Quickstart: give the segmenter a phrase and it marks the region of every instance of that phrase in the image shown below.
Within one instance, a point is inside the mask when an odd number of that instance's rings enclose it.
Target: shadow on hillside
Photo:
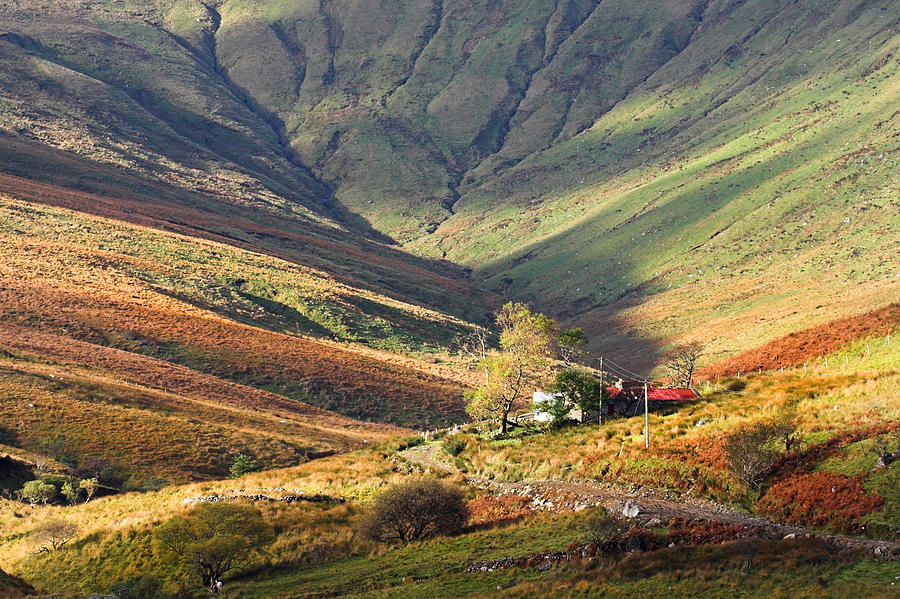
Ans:
[[[0,133],[0,172],[14,176],[0,179],[0,191],[23,200],[70,209],[152,228],[215,241],[281,258],[289,262],[324,271],[341,283],[423,307],[440,310],[468,321],[484,323],[498,302],[497,297],[471,283],[466,270],[449,262],[420,258],[369,239],[363,234],[316,223],[288,214],[274,214],[269,210],[226,202],[222,198],[194,190],[187,190],[156,179],[143,179],[122,168],[92,161],[74,154]]]

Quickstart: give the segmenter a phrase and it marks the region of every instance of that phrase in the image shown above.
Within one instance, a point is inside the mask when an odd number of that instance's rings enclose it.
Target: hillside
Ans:
[[[11,576],[0,570],[0,596],[4,599],[14,599],[26,596],[34,592],[34,588],[29,585],[20,579],[16,577]]]
[[[3,172],[109,198],[130,218],[158,218],[156,225],[254,247],[390,295],[478,321],[497,300],[465,283],[466,272],[445,262],[427,262],[378,243],[391,237],[413,252],[473,268],[475,280],[502,295],[526,301],[592,334],[595,349],[649,370],[658,353],[677,340],[707,338],[710,360],[718,360],[804,326],[874,309],[896,297],[897,194],[898,12],[895,1],[782,4],[771,0],[641,3],[587,1],[488,3],[420,0],[381,2],[374,16],[368,3],[345,0],[324,3],[169,0],[62,2],[48,8],[20,0],[0,8],[4,93],[0,120]],[[4,180],[8,192],[22,186],[17,179]]]
[[[31,595],[160,599],[206,595],[211,588],[228,597],[834,597],[893,597],[900,582],[900,167],[900,0],[664,0],[659,2],[608,0],[4,0],[0,13],[0,599]],[[574,396],[598,398],[601,418],[535,423],[531,395],[563,366],[522,349],[481,363],[461,349],[507,299],[525,303],[566,327],[581,327],[591,342],[576,358],[630,376],[661,374],[661,355],[678,342],[700,341],[703,349],[695,393],[634,418],[604,411],[601,382],[571,370]],[[510,400],[515,423],[498,435],[490,420],[470,421],[463,394],[485,378],[477,401]],[[374,512],[385,509],[390,527],[435,509],[443,512],[396,542],[372,533]],[[481,338],[491,344],[543,346],[543,335],[510,331]]]
[[[41,590],[71,596],[105,592],[140,575],[152,577],[164,592],[173,592],[183,580],[179,572],[156,555],[151,534],[159,524],[184,515],[197,498],[220,497],[257,506],[278,534],[263,559],[226,577],[225,592],[253,597],[334,595],[368,597],[581,596],[603,591],[630,597],[666,592],[675,597],[774,596],[788,588],[793,595],[813,597],[885,597],[900,571],[898,533],[900,529],[899,460],[877,469],[875,449],[896,445],[898,406],[890,394],[897,386],[900,346],[872,338],[881,355],[879,366],[865,355],[833,366],[762,373],[741,379],[743,391],[712,390],[702,400],[651,415],[652,448],[643,449],[643,418],[618,418],[609,422],[554,430],[526,427],[508,439],[496,439],[471,427],[429,443],[408,439],[387,441],[352,453],[326,457],[289,468],[249,474],[236,481],[207,481],[65,506],[27,506],[0,498],[0,561]],[[390,547],[365,540],[356,531],[374,496],[393,483],[414,478],[423,470],[465,489],[472,522],[461,534]],[[760,490],[747,490],[724,465],[722,439],[740,426],[786,414],[793,414],[799,444],[774,465]],[[618,515],[626,498],[640,505],[640,515],[616,526],[608,523],[599,534],[639,537],[642,549],[628,554],[623,546],[591,543],[592,522],[604,516],[598,505]],[[63,550],[33,554],[35,529],[50,518],[78,523],[78,536]],[[258,493],[270,497],[324,494],[325,500],[288,501],[253,499]],[[451,441],[464,442],[455,457],[446,449]]]

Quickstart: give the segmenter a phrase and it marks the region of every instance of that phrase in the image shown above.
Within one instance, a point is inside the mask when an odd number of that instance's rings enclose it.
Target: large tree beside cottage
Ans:
[[[550,361],[557,332],[556,323],[545,315],[533,312],[525,305],[520,303],[507,303],[496,313],[496,322],[499,332],[500,352],[485,355],[481,358],[479,366],[484,375],[484,383],[466,393],[466,411],[475,419],[495,419],[499,421],[501,434],[506,435],[509,424],[509,415],[516,400],[542,382],[549,375]]]

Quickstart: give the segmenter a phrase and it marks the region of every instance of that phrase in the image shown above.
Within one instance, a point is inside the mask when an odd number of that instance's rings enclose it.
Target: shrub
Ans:
[[[437,535],[450,535],[460,531],[468,519],[468,510],[461,491],[438,480],[430,478],[418,478],[393,485],[377,498],[361,524],[360,531],[365,537],[384,542],[395,541],[406,543]]]
[[[264,520],[260,511],[253,506],[222,502],[218,503],[201,503],[183,517],[175,517],[157,528],[154,534],[158,553],[175,558],[201,580],[204,587],[208,588],[222,578],[227,572],[246,563],[261,549],[273,540],[272,528]]]
[[[726,389],[731,392],[741,392],[747,387],[747,383],[743,380],[738,379],[730,381],[726,384]]]
[[[161,584],[158,579],[150,575],[143,575],[123,580],[110,587],[109,594],[120,599],[162,599],[167,596],[162,590]]]
[[[789,425],[785,423],[766,421],[754,423],[740,427],[726,437],[724,448],[728,467],[749,488],[758,490],[766,475],[780,458],[781,451],[772,446],[778,441],[784,438]]]
[[[622,522],[612,517],[601,507],[592,511],[584,520],[584,529],[589,541],[607,541],[620,536],[625,533],[625,527]]]
[[[403,451],[407,449],[421,445],[425,443],[425,439],[421,437],[417,436],[405,437],[407,438],[402,439],[398,445],[397,451]]]
[[[444,441],[442,445],[445,452],[454,457],[458,456],[466,448],[466,442],[464,439],[457,437],[449,437]]]

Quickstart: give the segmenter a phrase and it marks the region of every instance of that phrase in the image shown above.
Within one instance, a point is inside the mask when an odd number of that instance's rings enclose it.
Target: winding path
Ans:
[[[785,525],[738,511],[708,500],[678,496],[667,491],[633,485],[630,489],[617,485],[592,481],[528,480],[516,482],[501,481],[465,476],[466,482],[473,486],[499,493],[509,493],[533,497],[532,509],[539,511],[579,511],[583,509],[602,506],[611,514],[624,518],[622,509],[630,499],[637,505],[639,512],[637,519],[646,522],[655,519],[666,521],[676,517],[687,519],[741,525],[761,536],[777,539],[790,535],[818,538],[845,548],[867,550],[884,559],[900,559],[900,542],[876,540],[829,534],[802,527]],[[449,473],[459,473],[458,468],[440,459],[444,455],[440,445],[432,443],[410,448],[400,453],[403,458],[423,469]]]

